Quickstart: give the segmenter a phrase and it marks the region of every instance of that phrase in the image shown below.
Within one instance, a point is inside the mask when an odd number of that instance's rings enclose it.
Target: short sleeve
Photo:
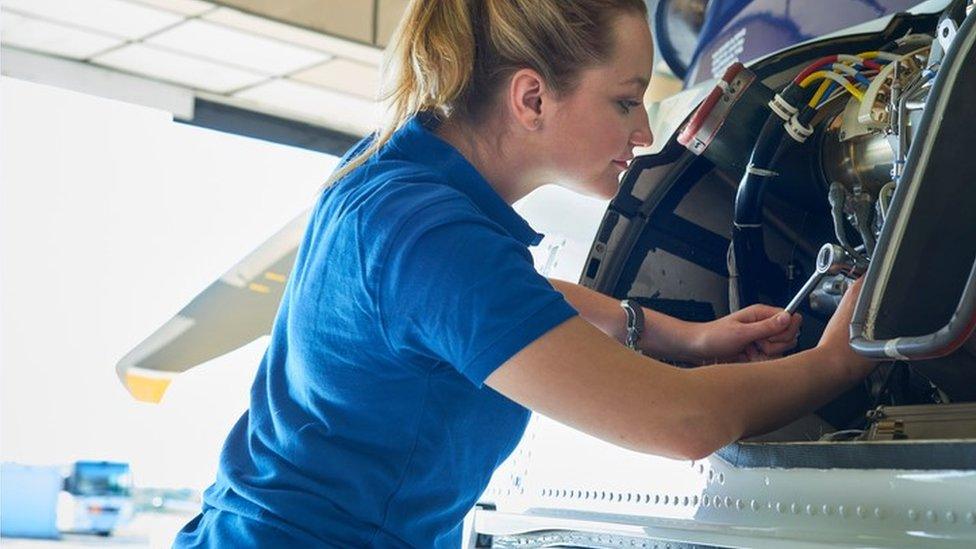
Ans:
[[[577,314],[560,293],[534,269],[531,255],[525,246],[479,212],[467,201],[459,198],[434,204],[418,211],[404,222],[390,243],[380,287],[379,311],[389,345],[397,352],[409,352],[447,362],[478,387],[491,373],[528,344]]]

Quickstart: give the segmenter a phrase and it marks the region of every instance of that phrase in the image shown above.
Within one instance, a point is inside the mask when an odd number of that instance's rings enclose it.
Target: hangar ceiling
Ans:
[[[410,0],[103,0],[2,0],[0,7],[0,70],[4,75],[167,110],[180,121],[337,154],[375,127],[379,114],[376,101],[383,50]]]
[[[6,75],[170,110],[177,119],[193,122],[200,101],[233,109],[239,117],[253,113],[325,128],[356,138],[369,132],[375,123],[374,99],[378,88],[382,52],[408,0],[293,0],[288,2],[252,0],[3,0],[0,36],[3,52],[0,69]]]

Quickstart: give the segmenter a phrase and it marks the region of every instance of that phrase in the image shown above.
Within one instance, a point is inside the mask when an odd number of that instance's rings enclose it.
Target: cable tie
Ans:
[[[747,168],[747,172],[751,174],[758,175],[764,177],[775,177],[779,175],[778,172],[762,168],[756,167],[750,164]]]

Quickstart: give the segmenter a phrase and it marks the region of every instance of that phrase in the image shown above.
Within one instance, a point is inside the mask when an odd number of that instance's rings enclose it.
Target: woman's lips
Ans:
[[[628,170],[631,159],[625,160],[616,160],[616,159],[611,162],[622,171]]]

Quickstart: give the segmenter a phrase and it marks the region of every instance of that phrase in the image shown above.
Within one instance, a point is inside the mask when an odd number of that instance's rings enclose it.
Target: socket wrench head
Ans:
[[[839,245],[829,243],[822,246],[817,256],[816,265],[817,272],[822,274],[831,276],[841,274],[852,278],[860,276],[866,270],[866,266],[863,262],[852,256],[849,252]]]

